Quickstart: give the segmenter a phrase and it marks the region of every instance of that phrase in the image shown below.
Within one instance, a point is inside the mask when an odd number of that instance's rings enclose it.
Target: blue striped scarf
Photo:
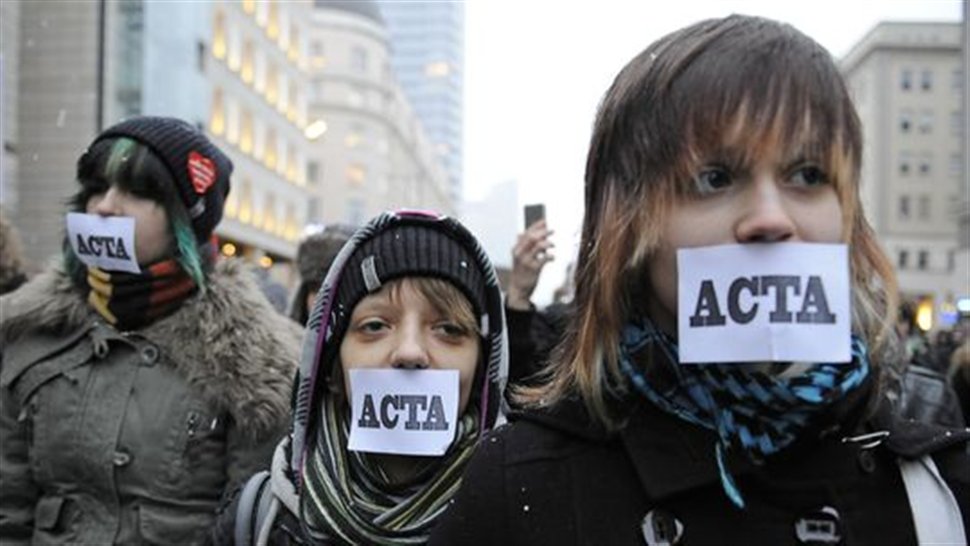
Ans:
[[[745,503],[724,462],[724,452],[738,449],[756,464],[789,446],[813,423],[814,419],[863,383],[869,373],[869,361],[865,343],[857,336],[852,337],[852,362],[839,364],[815,363],[800,375],[780,377],[740,364],[699,364],[679,365],[677,343],[645,318],[638,323],[629,323],[624,329],[621,342],[620,366],[635,388],[657,407],[684,420],[717,432],[719,440],[714,447],[723,489],[737,507],[744,508]],[[655,344],[662,350],[663,358],[648,371],[634,361],[634,356]]]

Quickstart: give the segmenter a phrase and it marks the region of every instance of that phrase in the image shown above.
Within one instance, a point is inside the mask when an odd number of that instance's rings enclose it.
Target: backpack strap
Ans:
[[[915,460],[899,459],[901,474],[909,500],[914,526],[919,544],[951,544],[966,545],[967,541],[960,508],[952,492],[941,475],[932,457],[925,455]]]
[[[270,475],[269,471],[261,471],[250,478],[243,487],[237,505],[234,530],[234,545],[239,546],[248,546],[254,544],[254,531],[261,526],[258,513],[258,509],[264,496],[265,498]]]

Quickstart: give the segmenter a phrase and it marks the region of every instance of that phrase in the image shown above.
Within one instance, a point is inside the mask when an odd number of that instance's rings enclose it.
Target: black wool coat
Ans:
[[[638,399],[630,402],[629,418],[619,432],[608,432],[590,419],[579,402],[568,402],[548,412],[512,414],[511,424],[496,430],[484,440],[465,474],[461,491],[432,536],[431,545],[500,545],[795,544],[814,539],[822,543],[861,544],[914,544],[918,541],[897,460],[931,454],[959,504],[965,529],[970,529],[970,429],[949,430],[892,417],[886,405],[872,417],[850,428],[855,435],[885,429],[891,433],[876,447],[865,447],[865,442],[843,441],[849,435],[840,432],[778,454],[761,467],[728,456],[729,468],[747,504],[743,511],[732,505],[723,489],[714,453],[715,434],[675,418]]]

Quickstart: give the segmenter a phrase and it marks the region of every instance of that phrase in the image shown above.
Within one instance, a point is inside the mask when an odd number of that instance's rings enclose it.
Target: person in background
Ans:
[[[519,235],[512,251],[513,264],[508,283],[505,302],[505,308],[508,324],[510,355],[509,386],[531,384],[537,380],[536,376],[546,363],[553,348],[560,340],[563,326],[558,314],[551,314],[536,308],[531,299],[543,269],[554,257],[551,251],[554,246],[550,238],[553,233],[544,219],[534,223]]]
[[[65,239],[63,255],[20,289],[0,299],[3,315],[0,331],[4,364],[0,380],[0,537],[2,544],[195,544],[204,542],[225,489],[232,488],[268,462],[289,421],[289,396],[298,358],[299,328],[273,311],[240,261],[218,261],[211,240],[230,187],[231,161],[197,129],[178,119],[162,117],[133,117],[101,132],[77,161],[77,189],[70,201],[69,220],[81,218],[101,224],[127,224],[134,246],[122,252],[124,235],[110,236],[116,256],[124,255],[139,266],[136,272],[85,263],[93,247],[107,253],[109,236],[93,231],[76,246]]]
[[[214,544],[360,544],[375,545],[422,544],[452,500],[475,446],[499,419],[508,362],[504,319],[500,291],[493,267],[474,236],[455,220],[430,213],[405,211],[382,213],[356,232],[337,255],[327,273],[307,324],[291,435],[278,446],[271,470],[255,475],[223,510],[211,537]],[[420,375],[428,370],[458,370],[458,420],[456,432],[442,456],[417,456],[394,450],[382,453],[349,450],[350,423],[362,417],[351,413],[351,370],[406,370]],[[381,416],[395,411],[381,401]]]
[[[947,375],[947,383],[954,393],[957,400],[964,419],[964,424],[970,424],[970,340],[966,340],[951,354],[951,360]]]
[[[840,73],[828,51],[791,26],[761,18],[735,15],[698,22],[660,38],[629,62],[620,72],[600,104],[586,166],[584,223],[577,265],[574,307],[562,349],[550,364],[551,381],[518,393],[526,410],[510,413],[510,422],[480,444],[455,502],[432,534],[431,544],[814,544],[965,543],[970,522],[970,431],[929,426],[896,418],[883,394],[882,371],[896,355],[893,329],[896,294],[894,272],[863,214],[860,199],[861,126]],[[741,251],[805,249],[788,243],[845,244],[848,255],[852,318],[848,362],[680,363],[678,332],[678,250],[727,244]]]
[[[0,209],[0,295],[13,291],[27,281],[27,264],[18,232],[14,225],[10,223],[6,214]]]
[[[291,300],[289,314],[290,318],[300,324],[305,326],[318,291],[326,274],[339,251],[355,230],[349,226],[338,224],[332,224],[317,232],[307,235],[300,243],[297,250],[296,264],[300,277],[299,284]]]
[[[288,296],[286,288],[272,277],[269,269],[255,264],[252,268],[255,279],[260,290],[276,312],[282,314],[286,313],[288,304],[287,300]]]

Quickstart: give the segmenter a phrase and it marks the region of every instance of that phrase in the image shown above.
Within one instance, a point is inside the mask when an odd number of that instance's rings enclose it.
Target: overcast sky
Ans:
[[[622,66],[651,42],[669,32],[699,20],[736,13],[765,16],[790,23],[821,43],[839,58],[880,21],[896,20],[960,21],[964,7],[960,0],[785,0],[763,1],[719,0],[580,0],[573,2],[546,0],[468,0],[466,4],[465,111],[465,197],[479,199],[491,185],[510,179],[519,182],[519,205],[544,201],[549,222],[556,231],[557,258],[544,273],[534,300],[542,304],[549,302],[553,288],[561,282],[567,262],[575,253],[582,216],[582,179],[589,136],[598,101]]]

